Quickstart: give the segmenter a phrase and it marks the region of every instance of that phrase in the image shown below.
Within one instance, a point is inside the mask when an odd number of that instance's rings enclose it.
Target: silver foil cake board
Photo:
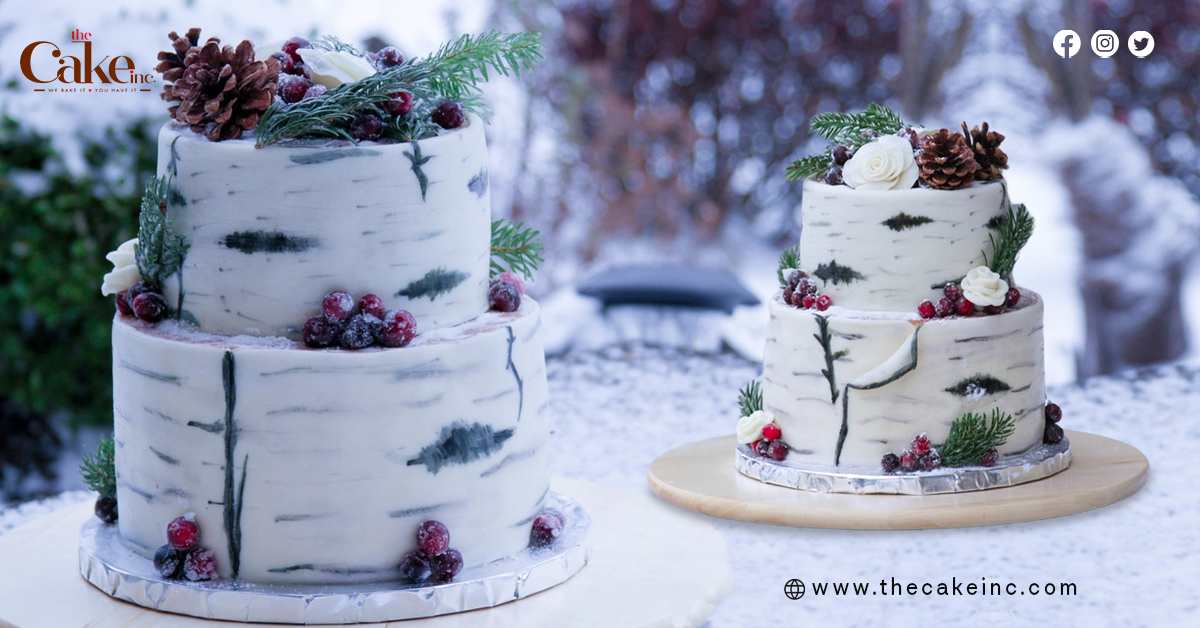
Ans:
[[[738,468],[742,456],[735,456],[735,441],[732,435],[683,445],[664,454],[651,465],[648,478],[652,491],[664,500],[681,507],[722,518],[801,527],[857,529],[915,529],[961,527],[1013,523],[1067,515],[1108,505],[1136,492],[1144,483],[1150,466],[1141,452],[1126,443],[1089,433],[1069,431],[1061,447],[1046,448],[1020,464],[1030,466],[1029,470],[998,467],[948,470],[950,475],[939,475],[938,471],[899,476],[845,473],[843,477],[793,473],[790,465],[756,465],[752,472],[770,473],[782,486],[745,476]],[[892,489],[892,494],[865,494],[853,488]],[[903,489],[915,491],[937,490],[941,492],[896,495]],[[958,482],[972,490],[944,492]],[[825,486],[841,488],[844,492],[820,491]],[[819,490],[796,490],[797,486],[814,487]],[[891,484],[877,484],[893,478],[901,480]],[[1006,476],[1011,484],[1000,484]],[[985,475],[995,471],[995,479]],[[1026,478],[1018,484],[1015,477]]]
[[[509,603],[561,584],[579,572],[589,562],[586,541],[591,519],[579,503],[558,493],[549,494],[546,505],[562,512],[567,522],[561,536],[549,547],[533,549],[481,566],[464,569],[452,583],[409,587],[397,581],[339,585],[272,585],[223,580],[200,582],[163,578],[155,570],[151,560],[135,552],[122,539],[116,527],[91,518],[82,527],[79,548],[79,567],[82,578],[109,596],[155,610],[209,619],[289,624],[345,624],[416,619],[487,608]]]
[[[994,466],[942,467],[929,471],[885,473],[878,468],[865,468],[801,465],[769,459],[755,454],[746,445],[737,445],[734,454],[735,468],[745,476],[770,484],[794,489],[823,493],[914,495],[929,495],[967,492],[1008,487],[1045,478],[1068,469],[1071,461],[1070,439],[1065,438],[1058,443],[1038,445],[1018,454],[1002,456]]]

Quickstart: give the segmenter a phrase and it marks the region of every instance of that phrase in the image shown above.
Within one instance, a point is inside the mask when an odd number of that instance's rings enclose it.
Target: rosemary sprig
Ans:
[[[787,277],[784,273],[791,269],[797,269],[800,267],[799,252],[799,245],[794,245],[781,252],[778,262],[777,273],[778,280],[781,287],[786,286],[787,282]]]
[[[115,448],[114,440],[110,437],[102,440],[93,456],[84,456],[80,466],[80,473],[85,484],[92,490],[97,492],[103,497],[116,497]]]
[[[540,34],[534,33],[507,33],[489,32],[478,35],[465,35],[445,44],[436,52],[425,57],[414,59],[354,82],[341,85],[318,98],[307,99],[293,104],[274,103],[262,116],[256,128],[257,145],[261,147],[289,139],[304,137],[337,138],[353,140],[348,128],[356,115],[364,111],[382,113],[378,105],[396,91],[407,91],[413,95],[414,109],[408,117],[427,117],[427,113],[443,99],[457,100],[467,110],[485,114],[479,94],[479,84],[488,80],[492,74],[514,75],[530,68],[542,58]],[[436,132],[436,126],[423,126],[395,130],[407,140],[425,138]],[[421,136],[413,136],[412,131],[421,131]]]
[[[984,259],[991,270],[1006,279],[1011,279],[1011,274],[1019,254],[1031,236],[1034,225],[1034,220],[1024,204],[1010,204],[1007,216],[1001,224],[998,239],[989,234],[989,239],[993,247],[993,254],[989,260],[986,252],[983,253]]]
[[[995,407],[990,416],[980,413],[965,413],[953,421],[946,441],[939,449],[942,465],[951,467],[958,466],[977,465],[988,450],[1001,447],[1015,430],[1015,422],[1012,416]]]
[[[889,108],[877,103],[871,103],[860,113],[825,112],[815,115],[810,122],[810,130],[828,140],[829,144],[824,152],[794,160],[786,169],[786,178],[790,181],[804,179],[826,172],[832,164],[831,148],[841,144],[853,151],[879,136],[895,134],[907,125],[901,117]]]
[[[738,397],[738,401],[740,416],[748,416],[763,409],[763,400],[761,386],[757,380],[752,380],[743,387],[739,392]]]
[[[183,199],[175,189],[170,178],[163,176],[147,182],[141,201],[139,215],[138,241],[135,250],[135,260],[143,280],[154,285],[161,286],[164,280],[179,270],[189,246],[185,238],[173,230],[167,211],[169,205],[183,205]]]
[[[491,251],[490,274],[493,278],[503,272],[510,271],[521,275],[531,280],[543,260],[541,235],[538,230],[523,224],[503,219],[497,219],[491,223]]]

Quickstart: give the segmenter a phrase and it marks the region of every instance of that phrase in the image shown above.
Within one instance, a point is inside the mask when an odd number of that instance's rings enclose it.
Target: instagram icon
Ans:
[[[1096,55],[1101,58],[1108,58],[1113,56],[1119,49],[1119,40],[1115,32],[1111,30],[1096,30],[1091,37],[1091,48]]]

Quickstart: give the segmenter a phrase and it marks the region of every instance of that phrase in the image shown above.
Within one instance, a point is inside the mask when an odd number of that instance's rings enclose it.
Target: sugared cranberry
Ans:
[[[381,328],[381,321],[377,318],[368,314],[355,314],[342,330],[338,340],[339,347],[349,350],[357,350],[371,346],[374,342],[374,330]]]
[[[837,145],[832,151],[832,155],[833,163],[838,166],[844,166],[851,156],[848,146],[842,145]]]
[[[420,524],[416,532],[418,547],[428,556],[437,556],[448,550],[450,537],[448,528],[443,523],[433,520],[427,520]]]
[[[521,277],[514,273],[509,271],[505,271],[496,276],[496,281],[506,282],[512,284],[518,291],[523,296],[526,292],[525,284]]]
[[[425,554],[418,550],[414,550],[404,555],[399,564],[399,570],[402,580],[410,584],[422,584],[426,582],[432,574],[432,569],[428,558]]]
[[[991,305],[983,307],[983,313],[987,315],[993,315],[998,314],[1002,312],[1001,306],[996,306]]]
[[[157,573],[163,578],[174,579],[180,577],[186,556],[186,552],[179,551],[172,548],[168,545],[163,545],[156,550],[153,559],[153,564]]]
[[[532,522],[530,536],[530,546],[535,547],[542,547],[552,544],[562,533],[565,522],[563,515],[554,509],[547,509],[538,514]]]
[[[117,502],[115,498],[108,496],[102,496],[95,501],[94,510],[95,516],[106,524],[114,523],[118,518]]]
[[[183,574],[187,580],[195,582],[212,580],[218,576],[215,553],[211,550],[206,548],[199,548],[189,553],[184,561]]]
[[[935,451],[931,451],[919,457],[918,463],[921,469],[925,471],[931,471],[940,466],[940,455]]]
[[[277,90],[280,96],[285,103],[294,103],[303,99],[308,90],[311,86],[312,82],[303,77],[286,74],[279,77]]]
[[[303,99],[317,98],[325,94],[329,90],[326,86],[319,84],[312,84],[306,91],[303,97]]]
[[[931,448],[931,444],[927,435],[923,433],[916,435],[912,441],[910,450],[918,456],[922,456],[928,453]]]
[[[836,165],[829,168],[823,180],[828,185],[840,185],[844,182],[842,168]]]
[[[119,312],[121,316],[133,316],[133,310],[127,292],[120,292],[115,295],[115,302],[117,311]]]
[[[157,287],[148,283],[143,281],[139,281],[132,286],[127,290],[127,297],[131,305],[135,298],[141,294],[151,292],[158,292]]]
[[[167,524],[167,543],[174,549],[182,551],[189,551],[197,547],[199,543],[200,530],[193,513],[187,513],[177,517]]]
[[[791,287],[784,287],[782,294],[782,301],[787,304],[791,303],[795,295],[795,290]]]
[[[826,311],[832,304],[832,298],[827,294],[822,294],[817,297],[815,302],[816,308],[820,311]]]
[[[895,453],[886,453],[881,460],[881,468],[886,473],[893,473],[900,465],[900,459]]]
[[[816,305],[817,297],[811,294],[804,294],[801,298],[801,306],[805,309],[811,309]]]
[[[382,103],[383,109],[393,116],[405,116],[411,111],[413,104],[412,94],[406,91],[399,91],[390,94],[389,99]]]
[[[758,455],[763,457],[767,457],[768,455],[769,446],[771,441],[765,439],[761,439],[756,442],[754,447],[755,451]]]
[[[335,345],[340,334],[339,325],[321,316],[309,318],[304,325],[302,335],[303,343],[309,348],[323,348]]]
[[[768,448],[767,455],[774,460],[781,461],[787,457],[789,449],[787,445],[781,440],[775,440],[770,442]]]
[[[400,65],[404,63],[404,59],[399,50],[391,46],[387,46],[374,53],[373,57],[375,66],[380,70]]]
[[[297,36],[288,39],[283,45],[281,49],[283,53],[287,54],[295,62],[303,62],[298,52],[298,49],[310,47],[310,43],[307,39]]]
[[[936,315],[936,309],[933,303],[929,300],[925,300],[918,306],[917,310],[920,316],[924,319],[933,319]]]
[[[807,273],[798,269],[791,269],[786,277],[787,281],[787,286],[795,290],[799,284],[800,280],[808,277]]]
[[[466,120],[462,107],[457,103],[453,101],[444,101],[435,108],[430,117],[433,122],[444,129],[455,129],[464,125]]]
[[[1043,442],[1047,444],[1055,444],[1060,442],[1064,436],[1064,431],[1057,423],[1047,422],[1044,429]]]
[[[332,291],[323,298],[322,305],[323,315],[332,322],[341,322],[347,320],[353,313],[355,302],[352,296],[348,293],[344,291]]]
[[[358,310],[363,313],[369,314],[383,320],[386,313],[386,309],[381,298],[373,293],[368,293],[359,298],[358,305]]]
[[[818,291],[817,281],[808,277],[804,277],[797,283],[797,292],[804,294],[817,295]]]
[[[762,437],[768,440],[776,440],[782,437],[782,432],[780,428],[773,423],[765,425],[762,429]]]
[[[940,319],[951,315],[954,311],[954,302],[950,299],[946,297],[941,297],[936,306],[936,314]]]
[[[1049,401],[1045,406],[1044,411],[1045,419],[1053,423],[1058,423],[1062,417],[1062,411],[1059,405]]]
[[[450,548],[440,555],[433,557],[431,561],[431,580],[438,583],[444,583],[452,581],[456,575],[460,572],[463,566],[463,558],[460,552],[456,549]]]
[[[999,456],[998,451],[993,448],[984,453],[980,461],[980,465],[986,467],[994,466],[998,462]]]
[[[514,312],[519,309],[521,302],[521,295],[517,288],[510,283],[497,281],[493,281],[490,286],[489,291],[489,306],[491,310],[502,312]]]
[[[357,140],[375,140],[381,137],[383,130],[383,121],[378,115],[372,112],[360,112],[351,123],[349,129],[352,136]]]
[[[167,315],[167,306],[165,300],[160,294],[152,292],[145,292],[136,296],[131,305],[133,312],[138,319],[149,322],[156,322],[162,320]]]
[[[404,310],[391,310],[385,314],[376,336],[376,340],[384,347],[402,347],[408,345],[416,335],[416,322],[414,317],[408,312]]]
[[[964,298],[958,301],[956,308],[957,314],[965,317],[973,315],[975,308],[974,303]]]
[[[280,72],[284,74],[295,75],[302,75],[302,72],[299,73],[295,71],[296,61],[289,55],[281,51],[271,53],[270,58],[274,58],[278,61],[280,68]]]
[[[901,469],[905,471],[912,471],[916,470],[918,461],[917,456],[911,452],[905,451],[899,456],[899,464]]]
[[[897,134],[908,139],[911,145],[914,150],[920,148],[920,138],[915,128],[910,127],[906,127]]]
[[[1010,287],[1006,294],[1005,305],[1008,307],[1015,307],[1020,300],[1021,296],[1020,290],[1015,287]]]
[[[943,288],[943,295],[952,302],[956,302],[963,295],[960,286],[956,283],[946,283]]]

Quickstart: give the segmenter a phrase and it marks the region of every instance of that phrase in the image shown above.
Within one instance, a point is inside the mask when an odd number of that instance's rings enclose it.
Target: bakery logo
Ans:
[[[63,46],[51,41],[41,40],[31,42],[22,50],[19,66],[24,77],[36,85],[32,91],[51,93],[131,93],[152,92],[150,84],[156,81],[154,74],[139,72],[133,59],[124,55],[107,55],[97,58],[98,53],[94,48],[93,33],[77,28],[70,33],[70,43]]]

